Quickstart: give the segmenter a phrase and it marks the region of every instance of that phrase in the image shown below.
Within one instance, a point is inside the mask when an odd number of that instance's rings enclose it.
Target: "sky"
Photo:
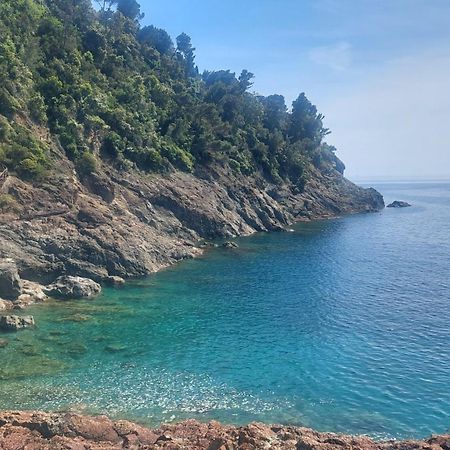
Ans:
[[[238,73],[244,68],[256,74],[253,90],[263,95],[283,94],[289,104],[303,91],[325,116],[325,125],[333,131],[326,140],[338,148],[338,155],[346,164],[348,177],[357,181],[387,179],[450,179],[450,0],[140,0],[142,10],[145,14],[142,25],[151,24],[166,29],[174,39],[181,32],[189,33],[196,48],[196,61],[200,70],[230,69]]]

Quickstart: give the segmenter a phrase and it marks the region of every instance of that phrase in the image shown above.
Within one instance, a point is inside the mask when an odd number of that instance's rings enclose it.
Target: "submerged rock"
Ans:
[[[52,297],[63,299],[71,299],[90,298],[100,293],[101,291],[101,286],[91,279],[74,276],[61,276],[55,280],[52,284],[48,285],[45,289],[46,294]]]
[[[123,352],[127,350],[127,348],[125,345],[119,344],[110,344],[105,347],[105,351],[109,353],[116,353]]]
[[[397,200],[386,206],[389,208],[400,208],[409,207],[412,205],[408,203],[403,201],[397,201]]]
[[[21,293],[21,282],[17,268],[17,267],[13,260],[8,258],[0,259],[0,297],[9,300],[14,300],[18,298]]]
[[[5,348],[9,343],[9,341],[5,339],[0,339],[0,348]]]
[[[33,316],[26,316],[9,315],[5,316],[0,316],[0,330],[7,331],[16,331],[27,328],[34,327],[35,323]]]

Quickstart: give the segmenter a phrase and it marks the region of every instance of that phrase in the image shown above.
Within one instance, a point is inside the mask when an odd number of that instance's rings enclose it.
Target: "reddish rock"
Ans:
[[[154,431],[124,420],[114,421],[104,416],[92,417],[69,413],[15,412],[2,412],[0,416],[0,449],[5,450],[118,450],[122,449],[149,450],[262,450],[266,449],[275,450],[450,450],[450,435],[435,436],[425,441],[403,441],[376,442],[364,436],[356,437],[327,433],[321,433],[306,428],[282,426],[271,426],[257,423],[242,427],[223,425],[213,421],[208,424],[190,420],[177,424],[164,425]]]

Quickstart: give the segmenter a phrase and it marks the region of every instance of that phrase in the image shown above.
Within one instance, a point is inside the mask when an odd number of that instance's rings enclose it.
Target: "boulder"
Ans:
[[[0,316],[0,330],[7,331],[16,331],[27,328],[33,327],[35,324],[33,316],[26,316],[9,315],[5,316]]]
[[[103,281],[108,284],[114,286],[119,286],[125,284],[125,280],[121,277],[117,276],[109,276]]]
[[[9,310],[9,309],[13,309],[14,304],[13,303],[13,302],[6,300],[0,299],[0,311]]]
[[[52,297],[63,299],[71,299],[90,298],[100,293],[101,291],[101,286],[93,280],[76,276],[61,276],[45,288],[46,294]]]
[[[403,201],[397,201],[397,200],[386,206],[389,208],[400,208],[409,207],[412,205],[408,203]]]
[[[12,259],[6,258],[0,260],[0,297],[6,299],[11,300],[15,300],[21,293],[21,282],[16,265]]]

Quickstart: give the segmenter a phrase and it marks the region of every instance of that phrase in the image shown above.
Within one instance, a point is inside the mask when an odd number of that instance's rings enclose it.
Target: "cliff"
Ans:
[[[4,450],[32,449],[49,450],[116,450],[121,449],[212,450],[371,450],[448,450],[450,446],[450,435],[435,436],[424,441],[398,441],[376,442],[366,437],[356,437],[327,433],[320,433],[307,428],[253,424],[243,427],[226,426],[215,422],[204,424],[192,420],[174,425],[167,425],[151,430],[124,420],[113,421],[104,416],[90,417],[67,413],[57,413],[51,414],[36,412],[0,412],[0,447]]]
[[[103,281],[109,276],[135,277],[143,276],[186,258],[190,258],[200,254],[199,240],[244,235],[259,231],[281,230],[296,221],[330,217],[351,213],[376,211],[384,206],[382,196],[372,189],[363,189],[351,183],[331,167],[326,171],[315,170],[302,193],[294,193],[289,185],[273,185],[260,177],[238,177],[226,166],[216,166],[190,174],[175,171],[164,176],[155,174],[149,175],[134,171],[121,173],[108,166],[80,182],[74,174],[71,162],[61,154],[56,156],[58,169],[44,183],[30,183],[10,175],[0,188],[0,193],[14,199],[12,208],[0,215],[0,258],[7,257],[16,260],[22,278],[48,283],[61,274],[73,274]]]

